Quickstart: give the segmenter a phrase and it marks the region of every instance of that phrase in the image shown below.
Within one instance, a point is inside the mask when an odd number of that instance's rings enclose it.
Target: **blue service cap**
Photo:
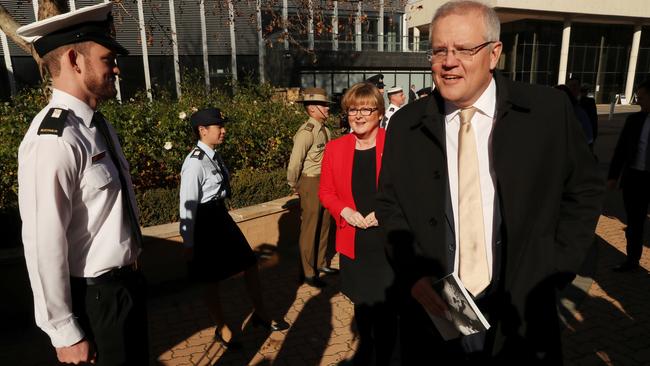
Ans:
[[[224,125],[228,120],[224,115],[219,108],[205,108],[193,113],[190,119],[192,127],[195,128],[199,126],[220,125]]]

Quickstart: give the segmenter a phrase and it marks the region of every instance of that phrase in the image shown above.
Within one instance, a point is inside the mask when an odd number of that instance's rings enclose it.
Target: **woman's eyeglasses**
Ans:
[[[347,110],[347,115],[350,116],[355,116],[359,113],[363,116],[369,116],[374,112],[378,110],[378,108],[362,108],[358,109],[354,108],[351,108]]]

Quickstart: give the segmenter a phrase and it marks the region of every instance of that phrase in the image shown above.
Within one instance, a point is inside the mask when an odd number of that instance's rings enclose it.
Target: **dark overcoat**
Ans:
[[[497,96],[496,119],[491,138],[491,156],[496,182],[497,208],[501,224],[495,235],[494,251],[499,270],[493,276],[497,293],[489,310],[492,327],[487,336],[487,347],[495,359],[521,362],[530,360],[529,364],[561,364],[560,338],[556,305],[556,289],[572,279],[593,242],[595,228],[601,209],[604,186],[567,96],[552,88],[513,82],[495,73]],[[444,100],[437,91],[431,96],[408,104],[394,115],[386,138],[378,196],[377,216],[388,237],[387,251],[405,295],[417,279],[425,276],[439,278],[453,271],[453,253],[455,246],[446,156]]]
[[[627,117],[623,128],[620,135],[613,155],[610,164],[610,168],[608,174],[608,179],[612,179],[617,180],[621,177],[621,187],[625,188],[627,179],[628,169],[635,161],[637,157],[639,143],[645,121],[649,113],[641,111],[641,112],[634,113]]]

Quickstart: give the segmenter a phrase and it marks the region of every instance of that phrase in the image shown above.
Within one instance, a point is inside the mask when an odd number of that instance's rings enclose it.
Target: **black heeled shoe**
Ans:
[[[278,321],[270,321],[262,319],[257,313],[253,312],[250,319],[251,323],[254,327],[262,327],[270,331],[280,331],[288,329],[290,325],[284,320]]]
[[[241,349],[242,345],[239,341],[234,340],[233,336],[230,341],[225,341],[220,333],[218,328],[216,328],[214,334],[214,340],[219,343],[226,348],[232,350],[236,350]]]

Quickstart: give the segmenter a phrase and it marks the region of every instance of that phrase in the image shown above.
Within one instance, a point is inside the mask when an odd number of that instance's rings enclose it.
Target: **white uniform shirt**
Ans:
[[[491,134],[496,117],[496,86],[493,78],[488,87],[480,97],[473,105],[477,110],[471,121],[472,126],[476,140],[477,147],[484,225],[486,251],[490,276],[492,279],[493,247],[493,221],[496,178],[490,158],[492,153],[491,140]],[[446,148],[451,200],[454,218],[455,241],[458,249],[459,238],[458,205],[458,135],[460,127],[460,109],[450,103],[445,102],[446,122]],[[455,250],[454,272],[458,274],[459,251]]]
[[[385,112],[385,123],[384,127],[387,131],[390,120],[390,119],[395,112],[401,108],[397,106],[391,103],[390,103],[388,107]]]
[[[197,209],[199,203],[205,203],[215,199],[224,199],[227,195],[226,189],[222,187],[224,180],[224,173],[220,170],[223,169],[227,177],[228,173],[227,168],[223,165],[219,163],[218,153],[202,142],[200,140],[197,145],[205,156],[199,159],[200,151],[195,149],[187,155],[182,166],[181,173],[180,196],[180,233],[183,238],[184,247],[193,247],[194,243],[194,227]]]
[[[134,263],[140,251],[131,240],[128,214],[123,206],[121,187],[118,172],[109,155],[104,138],[91,122],[94,111],[82,101],[64,92],[54,89],[50,103],[34,118],[19,148],[18,157],[19,206],[23,224],[22,233],[26,262],[34,298],[36,324],[49,335],[54,347],[70,346],[85,336],[72,312],[69,277],[96,277],[112,269]],[[55,134],[37,134],[42,121],[53,106],[69,110],[61,138]],[[109,125],[128,185],[132,186],[128,165],[124,157],[113,129]],[[129,193],[134,209],[136,206],[133,192],[130,188]]]

